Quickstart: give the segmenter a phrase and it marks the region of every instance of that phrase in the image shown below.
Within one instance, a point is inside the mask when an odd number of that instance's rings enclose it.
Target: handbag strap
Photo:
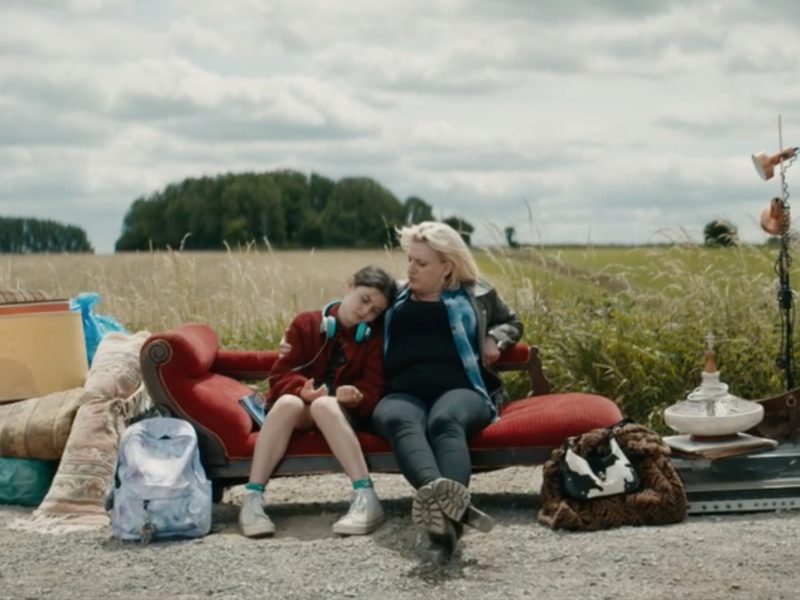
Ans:
[[[620,429],[625,425],[635,423],[633,419],[629,417],[625,417],[616,423],[603,429],[607,430],[609,434],[609,438],[615,437]],[[565,454],[568,449],[574,449],[575,441],[582,436],[571,436],[566,438],[562,445],[562,449]]]
[[[629,417],[625,417],[618,422],[608,428],[611,435],[616,437],[616,436],[620,429],[626,425],[636,423],[633,419]]]

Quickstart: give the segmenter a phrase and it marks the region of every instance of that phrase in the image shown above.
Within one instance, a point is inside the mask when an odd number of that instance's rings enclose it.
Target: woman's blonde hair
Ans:
[[[457,231],[445,223],[432,221],[426,221],[417,224],[400,228],[398,234],[402,248],[407,251],[413,242],[423,242],[439,254],[442,259],[450,262],[453,267],[450,274],[445,278],[445,285],[449,288],[457,288],[459,284],[475,282],[479,277],[479,269],[466,243]]]

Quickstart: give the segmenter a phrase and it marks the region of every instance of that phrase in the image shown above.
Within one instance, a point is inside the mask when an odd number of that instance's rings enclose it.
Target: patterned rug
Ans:
[[[111,401],[101,401],[85,404],[78,411],[58,469],[47,495],[33,515],[67,515],[73,520],[91,524],[107,525],[109,521],[104,506],[106,492],[110,488],[116,465],[118,444],[124,424],[121,400],[116,399]]]

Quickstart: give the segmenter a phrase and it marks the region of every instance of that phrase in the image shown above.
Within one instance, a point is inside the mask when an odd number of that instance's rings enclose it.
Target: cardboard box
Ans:
[[[82,386],[88,370],[88,365],[81,316],[78,311],[58,311],[60,312],[7,315],[0,316],[0,403],[41,396],[50,393]]]

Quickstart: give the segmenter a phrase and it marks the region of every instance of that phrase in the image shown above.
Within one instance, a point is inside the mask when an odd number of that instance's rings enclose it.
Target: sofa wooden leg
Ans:
[[[226,488],[224,482],[217,480],[212,480],[212,502],[216,504],[221,502]]]

